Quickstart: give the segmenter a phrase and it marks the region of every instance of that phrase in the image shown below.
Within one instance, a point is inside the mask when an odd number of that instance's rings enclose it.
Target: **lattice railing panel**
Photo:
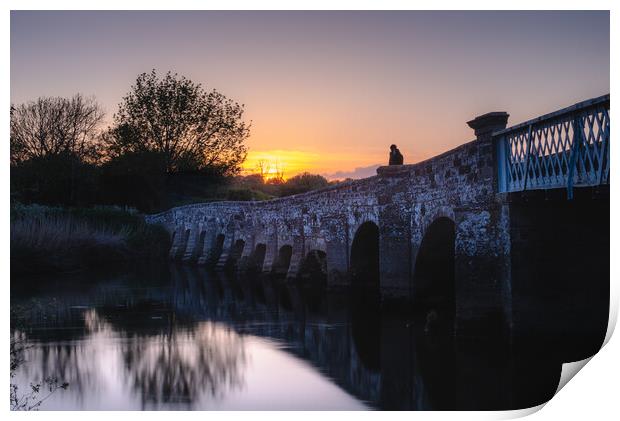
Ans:
[[[589,186],[609,183],[609,139],[610,135],[609,110],[609,94],[602,97],[580,103],[573,106],[538,118],[502,131],[494,135],[497,141],[500,192],[566,187],[572,195],[572,186]]]

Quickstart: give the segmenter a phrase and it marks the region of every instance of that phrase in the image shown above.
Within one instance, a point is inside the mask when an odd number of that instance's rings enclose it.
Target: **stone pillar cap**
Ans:
[[[503,112],[490,112],[479,116],[467,122],[468,126],[475,130],[475,135],[478,137],[482,135],[505,129],[508,121],[509,113],[501,111]]]

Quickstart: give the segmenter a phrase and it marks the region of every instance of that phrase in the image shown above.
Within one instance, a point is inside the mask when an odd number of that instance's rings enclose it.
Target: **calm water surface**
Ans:
[[[534,406],[550,398],[557,387],[562,363],[533,346],[531,351],[518,351],[498,340],[454,341],[449,334],[426,334],[423,321],[378,311],[374,298],[354,299],[349,293],[328,293],[258,278],[230,280],[195,268],[168,266],[105,277],[95,274],[83,274],[66,279],[48,280],[44,289],[20,291],[12,287],[13,335],[23,335],[28,346],[14,380],[21,388],[50,376],[69,383],[68,389],[55,392],[40,408],[45,410],[158,409],[268,410],[465,409],[504,409]]]

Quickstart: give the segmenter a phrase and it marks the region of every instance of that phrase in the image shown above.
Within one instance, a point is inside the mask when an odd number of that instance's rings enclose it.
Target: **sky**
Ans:
[[[108,122],[140,72],[176,72],[245,105],[245,118],[252,123],[246,172],[254,172],[258,159],[266,159],[289,177],[303,171],[322,174],[331,179],[374,175],[376,166],[387,163],[390,143],[397,144],[408,164],[429,158],[475,138],[466,121],[489,111],[508,111],[510,125],[610,92],[609,11],[517,11],[495,12],[473,11],[297,11],[11,11],[11,102],[22,103],[44,96],[71,96],[77,92],[96,98],[106,111]]]

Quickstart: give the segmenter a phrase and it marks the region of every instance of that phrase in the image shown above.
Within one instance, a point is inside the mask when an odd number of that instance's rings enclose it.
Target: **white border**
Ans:
[[[618,47],[618,29],[613,6],[620,2],[591,0],[587,2],[571,0],[559,2],[537,0],[509,1],[445,1],[440,3],[387,0],[382,1],[362,0],[348,2],[333,0],[295,1],[264,1],[238,0],[220,1],[176,0],[170,3],[160,0],[142,1],[122,0],[92,1],[61,0],[53,2],[41,0],[5,0],[2,4],[3,12],[0,18],[1,43],[3,64],[0,68],[5,111],[9,109],[10,99],[10,10],[64,10],[68,9],[85,10],[133,10],[146,9],[169,10],[193,10],[197,9],[228,10],[284,9],[291,10],[329,10],[352,9],[375,10],[387,9],[396,10],[412,9],[429,10],[461,10],[465,8],[473,10],[514,10],[518,9],[537,10],[611,10],[611,75],[620,74],[614,47]],[[531,418],[548,419],[581,420],[585,418],[598,419],[617,419],[620,413],[617,403],[617,383],[619,346],[616,338],[605,345],[603,349],[588,363],[586,368],[540,411]],[[247,417],[256,420],[296,419],[327,418],[353,418],[360,420],[372,418],[405,419],[412,417],[427,419],[497,419],[521,417],[541,408],[520,411],[488,412],[419,413],[402,412],[362,413],[325,413],[303,412],[292,414],[284,412],[221,413],[187,412],[179,415],[185,418],[202,418],[235,419],[239,417]],[[10,288],[9,283],[9,153],[8,141],[9,112],[0,113],[5,141],[0,153],[4,165],[0,166],[2,217],[0,224],[2,239],[1,269],[4,275],[4,316],[2,320],[4,329],[3,346],[6,361],[8,346]],[[111,416],[132,417],[164,420],[174,415],[164,412],[130,413],[91,412],[87,414],[80,412],[9,413],[14,418],[38,416],[47,418],[78,419],[86,416],[104,420]],[[618,240],[620,232],[616,220],[611,218],[611,297],[610,328],[606,343],[617,320],[618,298]],[[615,185],[612,186],[611,215],[616,214],[618,202]],[[7,364],[2,366],[5,380],[9,378]],[[612,97],[615,97],[615,81],[612,76],[611,83]],[[616,163],[616,148],[611,147],[612,161]]]

